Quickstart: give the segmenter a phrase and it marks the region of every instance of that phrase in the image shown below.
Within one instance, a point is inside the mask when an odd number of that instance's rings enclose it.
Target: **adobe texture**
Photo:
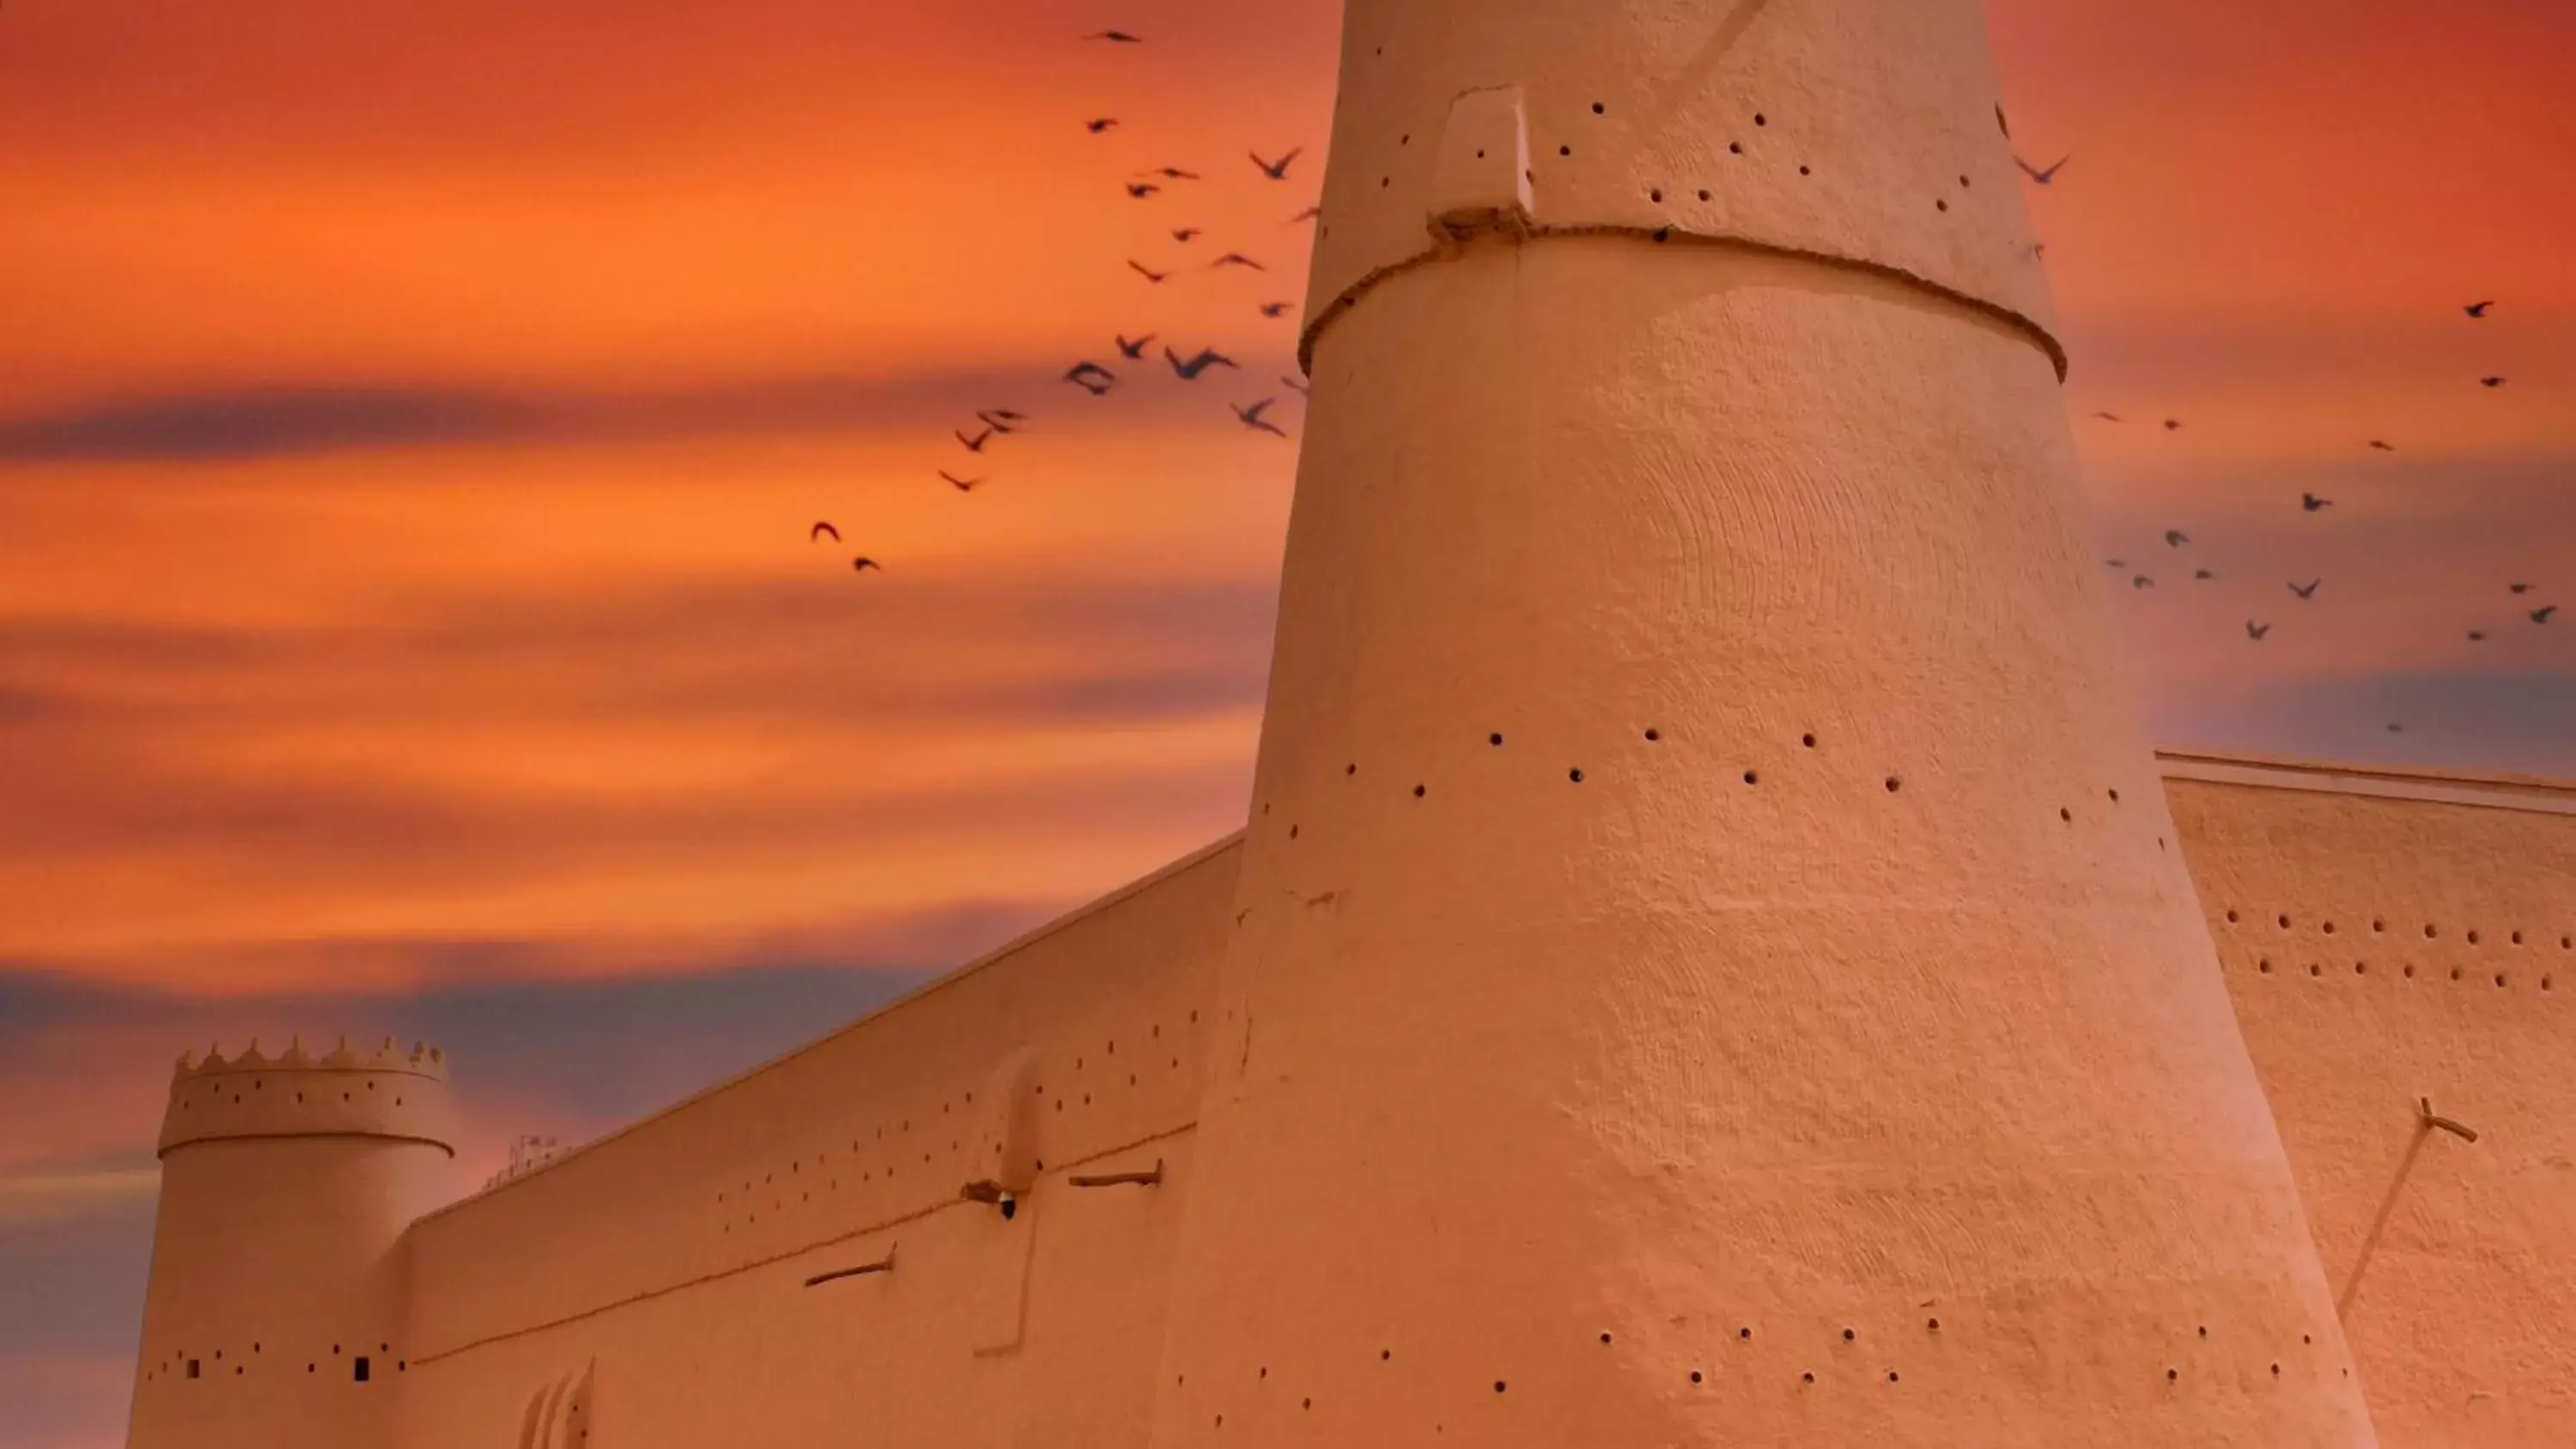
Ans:
[[[708,1444],[2259,1445],[2370,1446],[2369,1390],[2392,1447],[2551,1445],[2571,1399],[2565,1046],[2576,996],[2539,958],[2576,928],[2567,791],[2184,760],[2169,796],[2111,677],[2041,281],[2018,204],[1974,0],[1353,1],[1306,351],[1315,380],[1248,830],[780,1061],[434,1212],[444,1075],[395,1062],[291,1065],[339,1081],[303,1116],[269,1104],[288,1064],[182,1066],[130,1439],[137,1449],[691,1449]],[[2342,960],[2358,921],[2437,935]]]
[[[1279,631],[1153,1443],[1862,1443],[2358,1445],[2372,1440],[2285,1158],[2238,1036],[2154,776],[2117,686],[2042,297],[1975,0],[1820,0],[1764,6],[1361,0],[1350,7],[1308,342],[1314,385],[1285,565]],[[2317,1371],[2260,1383],[2183,1362],[2193,1326],[2216,1320],[2254,1338],[2323,1344]],[[1518,147],[1533,159],[1509,194],[1443,173]],[[1320,1386],[1314,1410],[1261,1390],[1262,1369]]]

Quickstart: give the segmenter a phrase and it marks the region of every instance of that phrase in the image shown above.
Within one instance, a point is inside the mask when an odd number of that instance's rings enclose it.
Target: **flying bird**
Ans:
[[[1167,345],[1162,352],[1176,375],[1185,381],[1194,381],[1211,366],[1220,365],[1237,369],[1237,362],[1210,348],[1203,348],[1192,358],[1185,360]]]
[[[1266,271],[1266,267],[1256,260],[1237,252],[1229,252],[1209,264],[1210,270],[1230,266],[1239,266],[1258,271]]]
[[[1203,229],[1195,227],[1183,227],[1172,230],[1171,235],[1176,242],[1187,244],[1203,234]]]
[[[2392,453],[2396,451],[2392,445],[2382,440],[2373,439],[2367,445],[2373,450]]]
[[[1089,134],[1100,135],[1118,126],[1120,122],[1115,117],[1100,117],[1085,122],[1085,127]]]
[[[1202,179],[1198,174],[1177,167],[1165,166],[1135,173],[1140,176],[1154,176],[1169,180],[1186,180],[1193,181]]]
[[[1150,283],[1159,284],[1167,279],[1170,273],[1153,271],[1140,262],[1130,259],[1127,264],[1133,270],[1144,277]]]
[[[2216,581],[2216,574],[2209,569],[2203,568],[2195,571],[2195,579],[2199,581]]]
[[[2389,733],[2403,733],[2403,725],[2396,722],[2392,722],[2387,724],[2386,728]]]
[[[986,480],[979,478],[971,479],[961,478],[945,470],[939,470],[939,477],[961,492],[968,492]]]
[[[955,431],[954,436],[968,451],[980,454],[984,451],[986,445],[996,433],[995,429],[988,426],[984,431],[970,439],[962,430]]]
[[[2180,420],[2168,418],[2163,424],[2164,429],[2169,432],[2180,431],[2184,425]]]
[[[2164,540],[2169,547],[2178,548],[2188,545],[2191,541],[2187,534],[2177,529],[2167,530],[2164,536]]]
[[[2014,160],[2021,170],[2037,184],[2043,186],[2052,185],[2056,176],[2071,159],[2071,154],[2043,170],[2032,166],[2016,154]]]
[[[2261,642],[2267,637],[2273,626],[2268,623],[2260,623],[2249,620],[2245,625],[2248,638],[2254,642]]]
[[[2318,496],[2311,492],[2303,492],[2301,502],[2304,511],[2313,513],[2334,505],[2334,500]]]
[[[1274,319],[1284,317],[1296,304],[1285,301],[1276,301],[1262,304],[1259,309],[1263,317]]]
[[[2313,599],[2323,582],[2321,578],[2303,586],[2293,581],[2287,585],[2291,592],[2304,601]]]
[[[853,564],[854,572],[863,572],[872,568],[882,571],[882,566],[872,558],[865,556],[855,558]]]
[[[2462,309],[2470,320],[2485,320],[2495,303],[2491,300],[2469,304]]]
[[[1144,349],[1156,340],[1157,334],[1148,334],[1132,340],[1120,333],[1114,339],[1116,347],[1122,355],[1131,360],[1141,360],[1144,354]]]
[[[2532,592],[2536,586],[2528,583],[2509,583],[2508,588],[2511,593],[2518,595]]]
[[[1265,419],[1264,415],[1276,400],[1266,398],[1247,406],[1230,404],[1236,416],[1247,428],[1267,432],[1283,438],[1288,436],[1283,430]]]
[[[1285,181],[1290,166],[1302,153],[1302,147],[1290,151],[1274,162],[1265,160],[1256,153],[1250,153],[1250,158],[1255,166],[1272,181]]]
[[[1310,384],[1293,376],[1283,375],[1280,379],[1283,385],[1302,396],[1310,395]]]
[[[1161,186],[1148,182],[1131,182],[1126,185],[1126,192],[1133,199],[1148,199],[1162,190]]]
[[[1070,368],[1063,376],[1063,380],[1082,386],[1094,396],[1104,395],[1116,383],[1116,375],[1108,369],[1096,363],[1083,361]]]
[[[2488,636],[2484,631],[2476,630],[2468,631],[2467,637],[2470,642],[2484,642]]]
[[[1293,225],[1318,219],[1322,209],[1319,204],[1308,207],[1288,220],[1288,224]]]
[[[841,536],[834,525],[827,521],[817,521],[809,531],[809,541],[818,541],[827,534],[837,543],[841,541]]]
[[[2114,558],[2105,561],[2105,566],[2114,570],[2125,570],[2128,566],[2123,559]]]
[[[2510,380],[2502,376],[2487,376],[2480,379],[2481,385],[2489,389],[2496,389],[2505,385]]]
[[[1142,37],[1115,29],[1110,29],[1086,35],[1079,38],[1086,41],[1102,41],[1124,44],[1135,44],[1142,43]]]
[[[2548,605],[2530,612],[2529,616],[2533,623],[2540,625],[2548,625],[2559,610],[2559,605]]]
[[[2096,419],[2116,424],[2124,421],[2119,415],[2105,411],[2091,415]]]
[[[1025,420],[1022,415],[1008,410],[978,410],[975,415],[990,431],[1005,435],[1013,434],[1018,430],[1017,424]]]
[[[2152,589],[2157,586],[2155,580],[2145,574],[2138,574],[2133,577],[2132,582],[2133,590],[2145,590]]]

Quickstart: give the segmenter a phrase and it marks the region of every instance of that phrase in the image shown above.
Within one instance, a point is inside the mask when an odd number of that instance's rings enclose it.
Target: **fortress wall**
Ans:
[[[600,1424],[627,1419],[615,1443],[814,1442],[858,1412],[975,1440],[974,1424],[1008,1419],[996,1385],[1045,1379],[1049,1424],[1115,1409],[1118,1355],[1135,1348],[1134,1375],[1149,1373],[1164,1296],[1158,1267],[1199,1092],[1201,1021],[1232,901],[1236,851],[1228,840],[792,1055],[418,1223],[408,1238],[409,1269],[421,1290],[408,1372],[421,1407],[414,1442],[452,1447],[510,1442],[532,1400],[599,1359]],[[1160,1158],[1171,1180],[1156,1188],[1074,1189],[1070,1174],[1149,1169]],[[1011,1219],[960,1190],[995,1175],[1026,1192]],[[899,1244],[897,1270],[804,1288],[807,1276],[876,1261]],[[979,1354],[1016,1359],[1016,1367],[980,1367]]]
[[[2273,1107],[2384,1443],[2392,1449],[2477,1449],[2563,1443],[2576,1417],[2576,922],[2576,790],[2510,782],[2330,771],[2169,756],[2169,793],[2249,1050]],[[2480,1134],[2474,1143],[2421,1124],[2420,1098]]]

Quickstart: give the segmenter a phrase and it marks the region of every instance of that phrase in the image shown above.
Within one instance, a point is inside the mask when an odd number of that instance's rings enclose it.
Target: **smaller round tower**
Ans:
[[[271,1058],[254,1043],[236,1057],[179,1058],[159,1141],[162,1177],[128,1449],[361,1449],[386,1439],[397,1386],[408,1369],[402,1275],[394,1251],[408,1224],[449,1197],[451,1110],[443,1052],[417,1045],[404,1053],[389,1039],[374,1053],[353,1052],[346,1041],[317,1060],[296,1044]]]

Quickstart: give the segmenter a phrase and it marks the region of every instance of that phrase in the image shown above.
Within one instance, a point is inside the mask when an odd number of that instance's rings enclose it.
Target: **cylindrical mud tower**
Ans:
[[[239,1056],[180,1060],[160,1140],[162,1181],[128,1445],[133,1449],[362,1449],[391,1442],[409,1366],[399,1240],[413,1219],[444,1201],[452,1149],[448,1085],[442,1053],[387,1044],[372,1054],[341,1047],[316,1061],[297,1046],[272,1059],[253,1046]]]
[[[2151,764],[2116,674],[2059,387],[2062,366],[1975,0],[1352,0],[1305,348],[1314,381],[1245,860],[1154,1445],[2369,1446],[2373,1436],[2275,1131],[2239,1038]]]

